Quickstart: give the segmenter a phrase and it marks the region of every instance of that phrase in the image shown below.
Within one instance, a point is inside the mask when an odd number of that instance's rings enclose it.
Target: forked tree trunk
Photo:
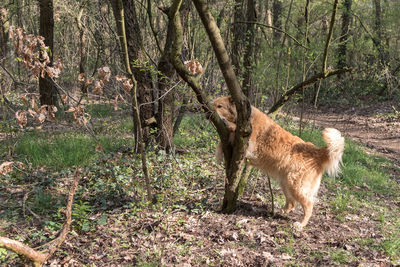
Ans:
[[[249,101],[243,93],[240,86],[233,69],[223,41],[215,21],[204,0],[193,0],[193,1],[201,19],[214,50],[219,65],[231,95],[235,103],[237,111],[237,127],[233,147],[230,147],[229,142],[223,143],[223,147],[225,159],[226,175],[228,183],[225,186],[225,192],[222,209],[226,212],[233,212],[236,208],[236,201],[239,195],[239,185],[242,174],[245,161],[245,154],[248,144],[248,140],[251,133],[250,117],[251,113],[251,106]],[[222,138],[221,141],[227,141]]]
[[[50,62],[47,66],[52,66],[53,62],[54,49],[53,41],[54,43],[54,29],[53,6],[53,0],[39,0],[40,14],[40,25],[39,34],[45,38],[44,42],[49,48],[50,52],[48,53],[50,58]],[[40,101],[41,105],[56,105],[57,100],[54,85],[50,78],[46,73],[44,77],[45,78],[39,77],[39,87]]]

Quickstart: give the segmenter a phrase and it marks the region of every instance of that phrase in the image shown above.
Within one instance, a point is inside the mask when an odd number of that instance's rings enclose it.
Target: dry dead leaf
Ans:
[[[36,122],[40,124],[41,124],[45,121],[46,117],[43,113],[40,113],[36,118]]]
[[[62,95],[61,98],[63,104],[66,104],[67,100],[67,96],[66,95]]]
[[[131,79],[126,79],[123,83],[123,89],[128,92],[131,91],[132,87],[133,89],[133,84]]]
[[[37,114],[38,116],[37,112],[33,111],[35,110],[29,109],[28,108],[28,112],[31,117],[36,118]]]
[[[104,80],[102,81],[108,82],[111,76],[111,71],[109,67],[105,66],[98,68],[98,75],[99,79]]]
[[[94,94],[99,94],[101,95],[103,93],[102,88],[104,87],[104,83],[103,80],[96,80],[94,86],[94,90],[91,92]]]
[[[121,82],[122,82],[126,79],[127,79],[125,76],[121,75],[116,75],[115,77],[116,81]]]
[[[18,98],[23,101],[25,105],[28,105],[29,103],[27,97],[26,99],[26,95],[23,95]]]
[[[85,86],[88,86],[93,83],[93,79],[91,76],[90,78],[86,80]]]
[[[1,175],[5,175],[12,171],[13,167],[13,163],[15,162],[11,162],[5,161],[7,162],[3,162],[0,166],[0,173]]]
[[[76,110],[76,108],[72,107],[69,108],[69,109],[65,111],[66,113],[75,112]]]
[[[115,111],[118,110],[118,100],[119,96],[118,95],[114,98],[113,105]]]
[[[27,123],[27,118],[26,113],[27,112],[20,110],[15,113],[15,117],[18,125],[19,125],[20,128],[23,128]]]
[[[195,59],[193,60],[189,60],[184,62],[184,64],[189,71],[194,75],[203,73],[203,69],[202,65],[198,62],[199,61]]]
[[[103,148],[102,150],[102,145],[100,143],[96,146],[95,151],[98,152],[102,152]]]
[[[78,82],[85,82],[85,73],[80,73],[78,76]]]
[[[33,96],[32,95],[31,104],[31,109],[32,107],[35,111],[39,111],[37,110],[39,109],[36,103],[35,97]]]

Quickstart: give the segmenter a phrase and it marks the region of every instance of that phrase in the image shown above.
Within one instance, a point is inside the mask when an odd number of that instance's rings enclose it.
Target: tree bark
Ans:
[[[40,19],[39,17],[40,24],[39,35],[43,36],[45,39],[44,41],[45,45],[49,47],[50,52],[48,53],[50,58],[50,62],[47,66],[52,66],[53,62],[54,48],[54,29],[53,6],[53,0],[39,0],[40,14]],[[40,101],[41,105],[56,105],[57,100],[54,85],[50,77],[46,73],[44,77],[45,78],[39,77],[39,87]]]
[[[133,74],[137,81],[137,96],[142,132],[143,130],[143,141],[147,147],[150,142],[150,125],[146,125],[149,120],[155,116],[152,92],[153,88],[151,76],[150,72],[144,64],[146,57],[143,48],[142,36],[139,23],[135,5],[136,1],[124,0],[122,2],[124,8],[125,24],[127,43],[129,58]],[[118,0],[112,0],[111,4],[112,4],[113,11],[116,21],[121,21],[121,18],[119,14],[121,7]],[[138,134],[139,128],[137,124],[138,122],[134,120],[134,127],[135,145],[134,149],[135,153],[139,152]],[[120,26],[117,26],[117,33],[121,35],[121,30]],[[120,43],[123,37],[119,36]]]
[[[8,48],[7,44],[8,42],[9,23],[6,17],[5,16],[3,17],[0,13],[0,60],[1,60],[7,56]]]
[[[272,19],[273,26],[280,29],[282,28],[282,23],[281,19],[282,11],[282,4],[281,0],[274,0],[273,3],[272,10],[273,14]],[[280,43],[281,37],[281,32],[277,31],[274,31],[273,38],[274,36],[274,42],[276,45]]]
[[[251,133],[250,117],[251,113],[251,106],[249,101],[243,93],[237,79],[218,28],[213,17],[204,0],[193,0],[211,43],[218,61],[221,70],[231,95],[235,103],[237,112],[237,126],[234,143],[230,154],[229,142],[223,143],[223,147],[225,159],[226,171],[226,175],[228,182],[225,186],[225,192],[222,210],[226,212],[233,212],[236,208],[236,201],[239,195],[238,191],[245,160],[245,152],[247,148],[249,137]]]
[[[84,9],[86,3],[82,1],[78,15],[77,14],[76,20],[79,32],[79,52],[80,56],[79,69],[79,74],[84,73],[86,78],[87,78],[86,72],[85,70],[85,66],[87,59],[87,55],[85,46],[86,42],[86,36],[85,29],[82,22],[82,18]],[[82,82],[81,85],[81,92],[83,95],[87,95],[87,92],[88,94],[86,82]]]
[[[349,35],[349,29],[351,18],[351,12],[352,0],[345,0],[343,4],[344,9],[342,15],[341,35],[339,39],[338,55],[337,68],[340,69],[344,68],[344,67],[348,66],[347,61],[347,46]],[[340,74],[338,77],[341,78]]]
[[[385,70],[387,67],[387,58],[386,54],[387,54],[386,50],[382,42],[382,40],[384,37],[384,31],[382,25],[382,15],[381,0],[374,0],[375,12],[375,32],[376,36],[375,41],[376,39],[375,44],[377,48],[378,52],[379,61],[379,65],[378,65],[380,70]],[[383,81],[383,85],[379,92],[378,91],[378,95],[382,96],[387,89],[388,87],[387,78],[386,80],[384,76]]]
[[[145,144],[143,138],[143,129],[141,126],[141,121],[137,90],[137,81],[132,69],[130,61],[129,51],[126,26],[125,13],[125,5],[123,4],[123,0],[118,0],[119,15],[120,21],[116,21],[120,23],[122,46],[124,55],[124,59],[126,70],[130,77],[132,81],[133,87],[131,91],[132,103],[133,117],[136,124],[137,132],[137,139],[135,139],[135,143],[138,147],[141,155],[142,167],[143,174],[145,179],[147,194],[148,202],[151,203],[153,199],[152,196],[149,174],[147,166],[147,162],[146,151],[144,146]]]
[[[254,55],[256,54],[255,37],[256,36],[255,31],[255,24],[251,24],[247,24],[245,48],[245,52],[244,56],[243,65],[244,72],[242,86],[243,92],[247,97],[249,99],[250,103],[254,103],[255,98],[252,81],[252,76],[254,69],[256,59],[255,59]],[[254,0],[247,0],[247,21],[256,21],[256,6]]]
[[[231,55],[232,63],[236,76],[240,79],[243,73],[243,60],[242,56],[244,51],[245,40],[246,30],[246,25],[238,23],[245,20],[244,12],[245,12],[244,4],[244,0],[235,0],[234,11],[234,21],[232,27],[232,37],[231,41],[232,49]]]
[[[170,60],[173,42],[175,38],[174,34],[173,19],[169,18],[165,43],[163,53],[159,62],[158,67],[159,72],[158,79],[158,110],[156,118],[158,131],[157,136],[157,142],[161,149],[165,149],[168,153],[173,145],[172,141],[174,130],[175,105],[174,90],[168,91],[172,85],[172,81],[176,76],[176,72],[171,63]]]

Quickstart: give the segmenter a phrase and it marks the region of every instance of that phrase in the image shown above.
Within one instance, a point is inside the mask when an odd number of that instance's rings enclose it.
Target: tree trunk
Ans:
[[[137,81],[137,97],[139,108],[140,119],[143,133],[143,141],[147,146],[150,141],[150,126],[148,122],[154,117],[154,106],[152,103],[153,98],[152,95],[153,86],[150,72],[143,64],[146,58],[143,48],[143,43],[135,5],[136,1],[122,0],[125,14],[125,21],[127,42],[129,58],[129,61],[132,67],[132,71]],[[117,21],[121,20],[120,15],[118,15],[120,8],[119,3],[115,0],[111,0],[114,15]],[[135,145],[134,149],[135,153],[139,152],[137,121],[134,118],[134,125]],[[120,26],[117,25],[117,33],[120,35],[121,31]],[[119,36],[121,42],[122,37]]]
[[[387,68],[387,61],[385,48],[382,42],[384,34],[383,32],[382,21],[382,17],[381,0],[374,0],[375,10],[375,27],[376,39],[375,44],[377,48],[378,52],[379,62],[379,69],[383,71]],[[381,89],[378,93],[378,95],[382,96],[387,89],[388,85],[387,81],[384,76],[383,81],[383,85]]]
[[[236,107],[237,111],[237,126],[234,143],[232,149],[230,146],[226,139],[222,139],[225,159],[226,175],[228,182],[225,186],[225,192],[222,210],[226,212],[231,212],[235,210],[236,206],[236,201],[239,195],[239,185],[245,161],[245,153],[248,143],[248,139],[251,133],[250,117],[251,113],[251,106],[249,101],[243,93],[240,86],[232,66],[223,41],[215,21],[204,0],[193,0],[193,1],[201,19],[214,50],[218,63]]]
[[[174,90],[168,91],[172,85],[171,80],[172,82],[175,77],[176,72],[169,60],[171,53],[173,41],[175,39],[172,19],[169,19],[166,39],[163,54],[159,62],[158,69],[160,73],[158,76],[158,110],[156,118],[158,127],[157,142],[160,147],[168,152],[174,143],[172,143],[175,112],[175,105]]]
[[[45,38],[44,42],[49,48],[50,52],[48,53],[50,58],[50,62],[47,66],[52,66],[53,62],[54,49],[53,41],[54,43],[54,29],[53,6],[53,0],[39,0],[40,12],[40,25],[39,34]],[[43,79],[41,76],[39,79],[39,87],[40,101],[41,105],[56,105],[57,100],[55,91],[53,83],[50,78],[46,73]]]
[[[6,17],[5,16],[3,17],[1,13],[0,15],[0,60],[1,60],[7,56],[8,49],[7,49],[9,25],[9,23]]]
[[[77,17],[76,18],[77,25],[79,30],[79,50],[80,56],[79,69],[79,73],[85,73],[85,77],[87,78],[86,72],[85,70],[85,66],[87,58],[86,47],[85,49],[86,39],[86,35],[84,27],[82,23],[82,17],[85,5],[85,2],[83,2],[80,7],[80,9]],[[81,85],[81,92],[83,95],[87,95],[87,92],[88,94],[86,82],[82,82]]]
[[[272,9],[273,11],[273,26],[280,29],[282,28],[282,23],[281,19],[282,13],[282,4],[281,0],[274,0]],[[275,44],[279,44],[281,39],[281,32],[277,31],[274,31],[274,42]]]
[[[243,62],[243,66],[244,72],[243,77],[242,88],[244,93],[247,97],[249,99],[250,103],[254,103],[254,98],[255,96],[253,90],[252,80],[253,66],[255,66],[255,56],[254,58],[255,50],[255,24],[251,23],[246,23],[246,29],[245,50]],[[256,17],[255,0],[247,0],[247,8],[246,21],[256,21]]]
[[[239,79],[242,77],[243,61],[242,57],[244,49],[246,30],[246,25],[241,23],[240,22],[245,20],[244,13],[245,12],[244,5],[244,0],[235,0],[234,13],[234,20],[232,28],[232,41],[231,39],[232,46],[232,50],[231,55],[232,63],[236,75]]]
[[[349,27],[351,19],[351,10],[352,0],[345,0],[343,4],[344,8],[342,16],[342,18],[341,35],[339,41],[340,41],[338,50],[337,67],[339,69],[341,69],[347,66],[348,66],[347,61],[347,46],[349,35]],[[341,75],[338,75],[339,78],[341,78]]]

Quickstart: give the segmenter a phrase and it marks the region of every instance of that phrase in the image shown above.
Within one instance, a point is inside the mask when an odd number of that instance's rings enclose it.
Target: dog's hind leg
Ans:
[[[301,206],[302,206],[304,215],[302,221],[300,222],[295,222],[294,225],[296,228],[301,229],[305,226],[306,226],[312,214],[313,208],[313,201],[304,196],[301,196],[301,197],[297,199]]]

